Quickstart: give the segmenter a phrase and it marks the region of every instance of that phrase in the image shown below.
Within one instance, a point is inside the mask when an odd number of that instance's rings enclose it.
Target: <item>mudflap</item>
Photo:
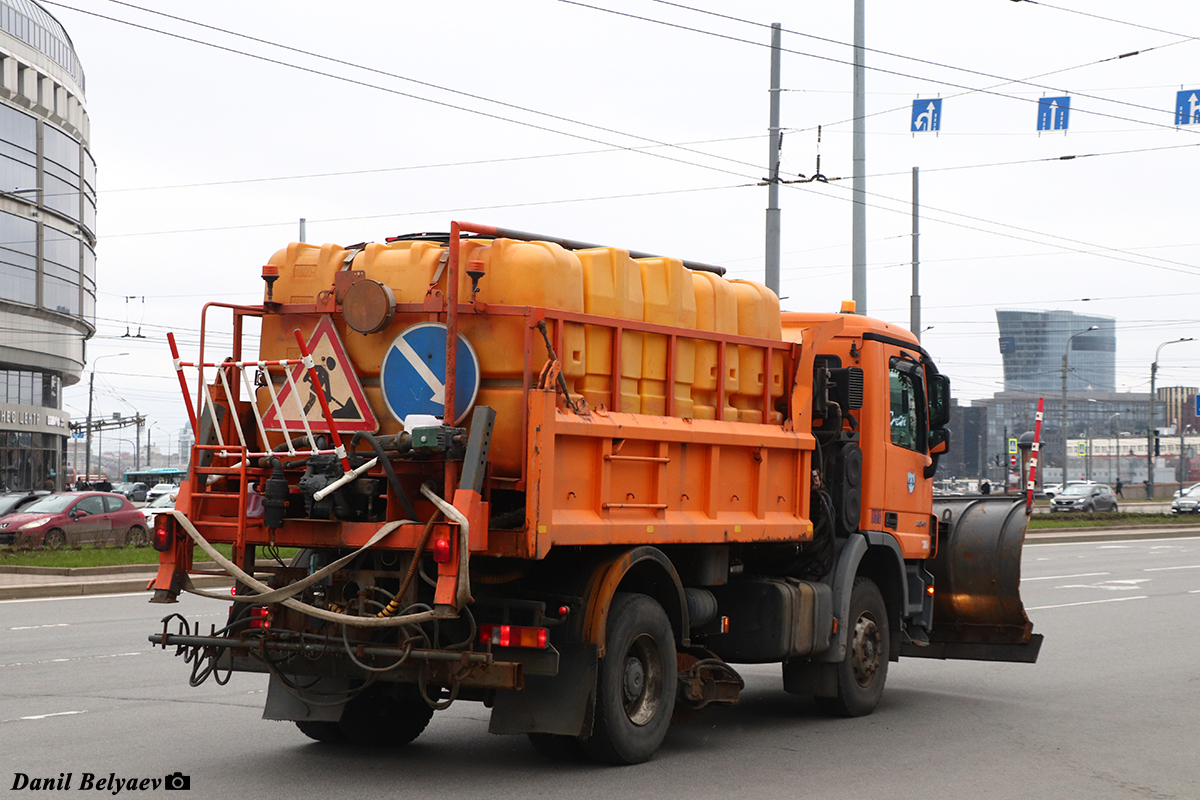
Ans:
[[[1024,610],[1019,591],[1022,547],[1028,522],[1024,512],[1024,501],[1006,497],[944,497],[934,497],[934,511],[938,519],[936,556],[925,564],[935,579],[933,623],[927,646],[908,641],[901,647],[901,656],[1036,663],[1043,636],[1032,633],[1033,626]]]

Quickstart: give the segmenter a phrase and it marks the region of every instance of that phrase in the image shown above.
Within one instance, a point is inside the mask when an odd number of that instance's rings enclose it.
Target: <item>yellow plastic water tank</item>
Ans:
[[[696,329],[734,335],[738,334],[737,311],[737,295],[732,285],[722,277],[708,272],[694,271],[691,275],[694,285],[697,314]],[[719,346],[716,342],[697,340],[695,345],[696,363],[692,394],[694,403],[693,414],[696,419],[717,419]],[[738,390],[738,349],[736,345],[726,345],[725,364],[725,389],[724,408],[720,418],[730,422],[738,420],[738,411],[730,402]]]
[[[586,373],[578,384],[580,392],[592,407],[604,406],[619,411],[637,413],[642,409],[638,383],[641,377],[643,350],[643,335],[636,331],[622,331],[621,338],[619,376],[619,407],[614,408],[612,396],[613,380],[613,329],[598,326],[585,326],[586,350]],[[582,264],[584,288],[584,307],[587,314],[641,321],[644,315],[644,303],[640,267],[625,251],[613,247],[574,251]]]
[[[690,273],[679,259],[657,257],[636,260],[640,267],[644,302],[644,321],[686,328],[695,328],[697,318],[695,292]],[[668,337],[660,334],[646,334],[643,347],[642,374],[639,385],[642,414],[666,414],[666,398],[668,379]],[[676,339],[674,382],[674,417],[692,417],[693,407],[691,389],[695,373],[695,340],[681,336]]]
[[[731,280],[737,299],[738,334],[773,340],[781,340],[781,325],[778,296],[761,284],[748,281]],[[764,417],[763,400],[767,363],[763,347],[739,346],[739,389],[732,402],[738,410],[738,420],[745,422],[781,421],[782,416],[774,410]],[[782,352],[776,352],[771,361],[770,404],[773,409],[775,399],[782,396],[784,384]]]
[[[314,304],[321,292],[332,291],[335,274],[342,268],[349,251],[335,244],[318,245],[294,242],[274,254],[268,263],[278,266],[278,277],[272,289],[273,302],[292,304]],[[299,357],[299,349],[295,341],[292,326],[284,325],[281,316],[268,315],[263,318],[260,339],[260,353],[271,353],[270,359]]]

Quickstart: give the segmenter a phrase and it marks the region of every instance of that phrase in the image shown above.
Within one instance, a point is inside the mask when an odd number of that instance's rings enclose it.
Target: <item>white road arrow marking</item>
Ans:
[[[1188,99],[1189,101],[1189,117],[1194,121],[1200,121],[1200,99],[1198,99],[1197,94],[1193,92]]]
[[[400,337],[396,343],[397,348],[432,391],[432,402],[445,405],[445,386],[430,369],[420,356],[404,338]]]

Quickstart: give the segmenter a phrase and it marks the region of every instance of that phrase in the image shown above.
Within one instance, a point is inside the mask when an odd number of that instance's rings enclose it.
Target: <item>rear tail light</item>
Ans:
[[[436,563],[450,563],[452,555],[452,549],[450,540],[446,537],[438,537],[432,542],[431,551],[433,559]]]
[[[484,644],[490,644],[501,647],[520,647],[546,649],[548,645],[548,632],[546,628],[508,625],[488,625],[480,625],[480,642]]]
[[[267,608],[263,606],[256,606],[251,608],[249,614],[250,620],[249,627],[252,629],[270,629],[270,614]]]
[[[160,552],[164,552],[168,550],[172,547],[174,538],[174,530],[176,522],[173,516],[169,514],[160,514],[155,517],[152,545],[154,549]]]

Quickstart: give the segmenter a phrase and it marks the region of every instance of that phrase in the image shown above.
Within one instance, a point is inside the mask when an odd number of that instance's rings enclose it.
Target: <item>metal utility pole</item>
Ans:
[[[772,23],[772,32],[770,80],[768,190],[769,200],[766,212],[765,275],[765,285],[778,296],[780,292],[780,251],[781,221],[778,200],[780,148],[780,137],[781,23]]]
[[[1147,499],[1153,499],[1155,495],[1155,485],[1154,474],[1155,458],[1154,447],[1156,439],[1155,422],[1156,376],[1159,355],[1162,348],[1170,344],[1193,341],[1194,337],[1185,337],[1179,339],[1161,343],[1156,349],[1155,358],[1151,365],[1150,380],[1149,415],[1147,442],[1148,446],[1147,457]]]
[[[866,270],[866,191],[865,154],[865,21],[864,0],[855,0],[854,15],[853,125],[852,142],[852,298],[855,302],[857,313],[866,315],[867,311]]]
[[[920,342],[921,328],[921,309],[919,289],[919,206],[918,183],[919,168],[914,166],[912,172],[912,295],[910,299],[910,329]]]
[[[1086,333],[1096,330],[1100,327],[1094,325],[1085,330],[1073,334],[1068,337],[1062,360],[1061,372],[1062,376],[1062,394],[1061,425],[1063,464],[1063,471],[1062,484],[1064,489],[1068,479],[1068,454],[1067,431],[1068,409],[1067,377],[1069,362],[1069,353],[1073,339]]]

